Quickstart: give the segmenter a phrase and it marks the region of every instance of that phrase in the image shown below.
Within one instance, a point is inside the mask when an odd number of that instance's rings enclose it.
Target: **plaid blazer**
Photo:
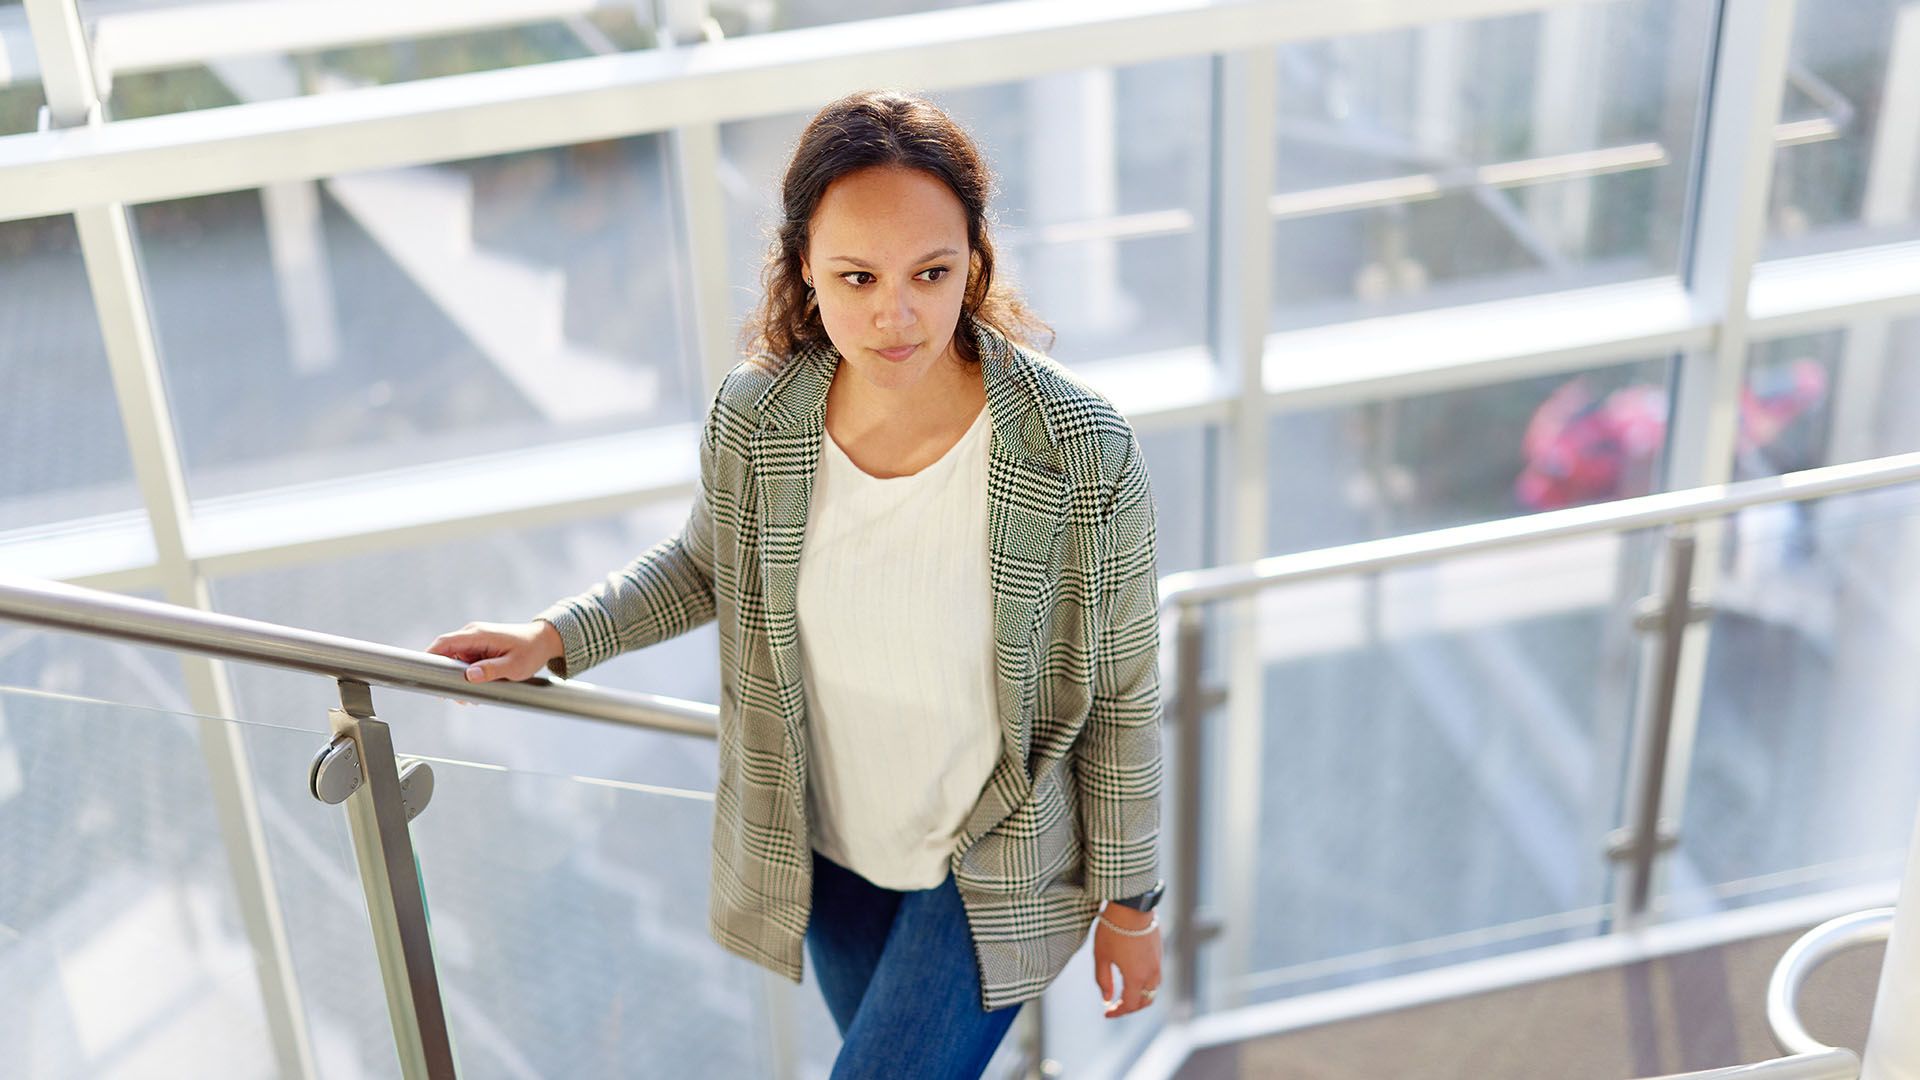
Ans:
[[[1155,510],[1145,461],[1130,426],[1111,403],[1054,362],[982,327],[976,329],[991,420],[988,531],[1002,756],[964,823],[950,861],[982,973],[983,1007],[998,1008],[1038,996],[1079,949],[1101,900],[1144,893],[1156,883],[1161,769]],[[797,576],[837,350],[822,343],[778,363],[758,356],[727,374],[705,421],[699,455],[701,489],[683,528],[582,594],[557,602],[535,616],[555,625],[566,651],[551,667],[562,677],[717,619],[722,672],[710,906],[710,932],[724,947],[799,982],[811,892],[811,849],[805,803],[808,746],[795,611]]]

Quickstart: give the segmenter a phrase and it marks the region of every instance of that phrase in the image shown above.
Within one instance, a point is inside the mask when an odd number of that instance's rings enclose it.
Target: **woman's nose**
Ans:
[[[907,292],[903,289],[882,290],[880,306],[875,316],[876,328],[885,330],[911,326],[917,320]]]

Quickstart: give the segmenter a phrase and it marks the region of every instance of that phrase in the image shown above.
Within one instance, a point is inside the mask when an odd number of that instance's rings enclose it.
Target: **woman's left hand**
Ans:
[[[1106,925],[1106,920],[1129,930],[1143,929],[1153,923],[1155,916],[1109,902],[1095,925],[1094,952],[1095,976],[1109,1019],[1130,1014],[1151,1004],[1151,995],[1159,988],[1161,973],[1161,931],[1157,928],[1143,936],[1125,936]],[[1123,981],[1123,995],[1116,995],[1113,970],[1116,966]]]

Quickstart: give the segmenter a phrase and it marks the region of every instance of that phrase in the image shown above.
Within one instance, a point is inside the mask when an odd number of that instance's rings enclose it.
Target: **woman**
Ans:
[[[469,680],[525,679],[546,666],[563,676],[718,619],[722,675],[710,927],[723,946],[799,981],[805,947],[843,1041],[833,1076],[980,1076],[1022,1002],[1039,996],[1095,927],[1095,976],[1110,1018],[1146,1007],[1160,982],[1157,847],[1160,764],[1155,523],[1146,466],[1130,426],[1106,400],[1028,346],[1040,325],[995,273],[987,216],[988,170],[968,135],[929,102],[896,93],[859,93],[826,106],[803,132],[782,186],[782,218],[763,273],[764,299],[746,327],[753,355],[725,377],[703,427],[700,491],[685,527],[588,592],[556,603],[525,624],[473,624],[434,641],[431,651],[469,662]]]

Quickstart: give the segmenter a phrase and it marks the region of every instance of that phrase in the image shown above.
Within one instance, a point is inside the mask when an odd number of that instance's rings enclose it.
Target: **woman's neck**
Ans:
[[[978,414],[985,401],[982,364],[961,362],[946,356],[924,378],[908,387],[894,389],[874,386],[858,376],[844,361],[836,369],[827,400],[828,417],[836,434],[854,438],[883,431],[900,440],[913,441],[950,432],[957,423],[964,429]]]

